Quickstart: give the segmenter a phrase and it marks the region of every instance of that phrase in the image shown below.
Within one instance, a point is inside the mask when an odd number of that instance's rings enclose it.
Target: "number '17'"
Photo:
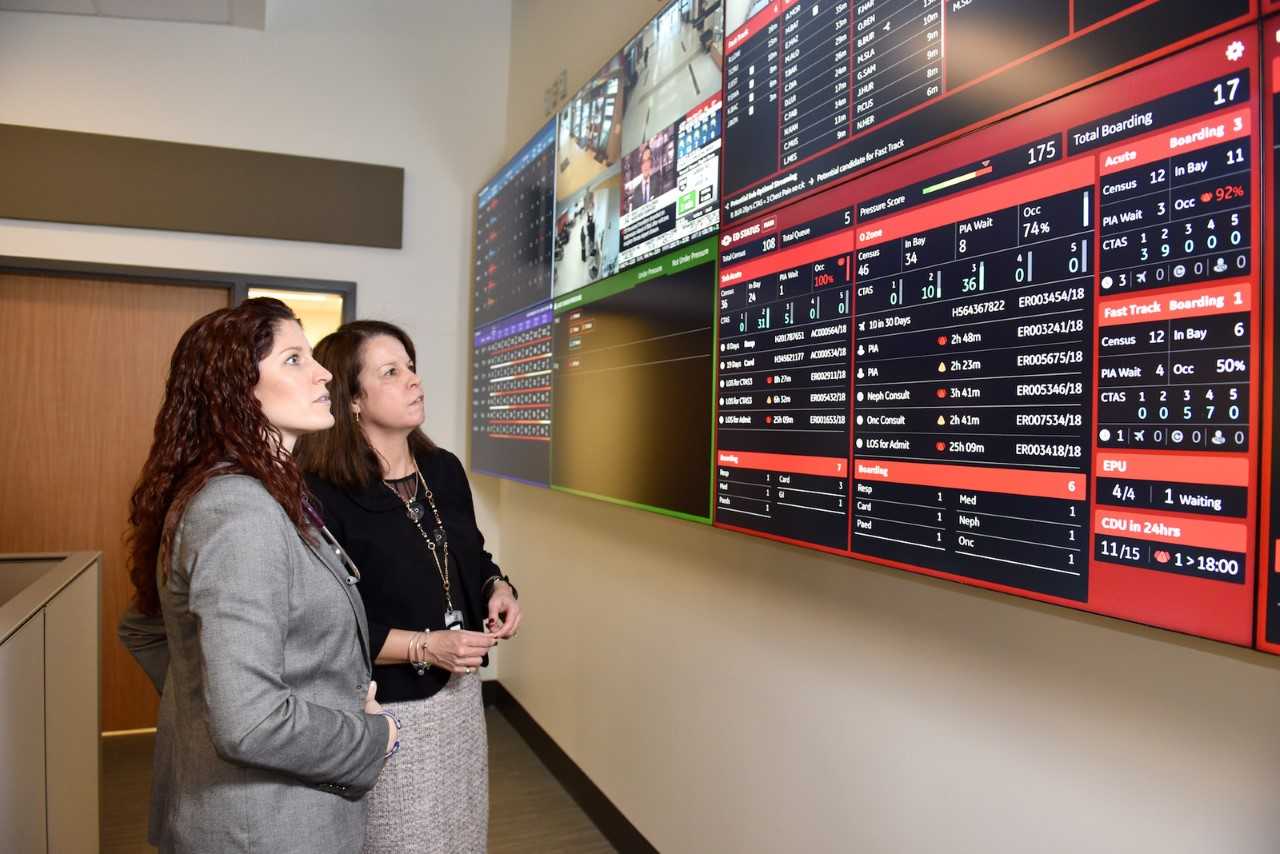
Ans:
[[[1220,106],[1235,100],[1237,95],[1240,83],[1240,78],[1234,77],[1223,83],[1215,84],[1213,88],[1215,96],[1213,106]]]

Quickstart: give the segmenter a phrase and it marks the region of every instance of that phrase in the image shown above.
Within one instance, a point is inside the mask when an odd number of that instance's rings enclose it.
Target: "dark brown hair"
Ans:
[[[362,393],[359,380],[363,347],[372,338],[387,336],[398,339],[416,367],[416,352],[412,341],[402,329],[388,322],[372,320],[359,320],[345,324],[321,340],[314,349],[314,358],[334,375],[329,387],[335,424],[331,430],[300,437],[294,448],[294,456],[303,472],[317,475],[344,490],[353,491],[362,489],[382,478],[382,466],[377,454],[365,437],[354,417],[352,404]],[[408,437],[410,452],[417,458],[436,451],[436,446],[421,429],[417,427]]]
[[[168,553],[179,518],[191,500],[215,474],[236,472],[256,477],[281,506],[301,533],[306,531],[304,500],[307,489],[296,464],[288,453],[281,451],[281,432],[267,420],[253,391],[259,381],[258,363],[271,352],[278,323],[298,320],[282,301],[255,297],[233,308],[217,310],[197,320],[182,336],[172,355],[164,396],[155,424],[153,443],[130,500],[128,544],[130,572],[138,608],[147,614],[159,614],[157,563],[161,574],[168,575],[162,556]]]

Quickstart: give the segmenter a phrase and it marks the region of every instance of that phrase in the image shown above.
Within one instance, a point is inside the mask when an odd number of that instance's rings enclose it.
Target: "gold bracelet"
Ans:
[[[408,654],[409,664],[413,666],[417,675],[422,676],[431,667],[430,662],[426,660],[425,653],[428,630],[416,632],[409,642]]]

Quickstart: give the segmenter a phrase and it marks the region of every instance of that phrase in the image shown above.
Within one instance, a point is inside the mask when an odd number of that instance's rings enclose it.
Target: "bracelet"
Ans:
[[[498,574],[488,577],[482,585],[481,592],[486,599],[492,595],[491,588],[499,582],[505,583],[510,587],[513,598],[519,600],[518,591],[507,575]]]
[[[426,640],[430,630],[425,629],[415,633],[409,642],[407,656],[408,662],[414,669],[418,676],[424,675],[431,665],[425,657]]]
[[[384,761],[390,759],[400,748],[400,733],[402,725],[398,717],[389,709],[384,708],[378,713],[386,717],[395,724],[396,730],[396,738],[391,748],[384,756]]]

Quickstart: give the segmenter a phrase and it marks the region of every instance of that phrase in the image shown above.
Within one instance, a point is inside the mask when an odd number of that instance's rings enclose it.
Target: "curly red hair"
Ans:
[[[183,334],[172,355],[164,398],[155,422],[153,443],[130,500],[129,564],[137,608],[149,615],[159,614],[158,574],[167,575],[167,567],[157,566],[170,547],[176,526],[189,502],[215,474],[237,472],[257,478],[282,507],[298,530],[306,536],[306,485],[291,455],[280,450],[281,434],[267,419],[253,391],[259,380],[258,363],[271,352],[278,324],[298,319],[281,300],[257,297],[201,317]]]

